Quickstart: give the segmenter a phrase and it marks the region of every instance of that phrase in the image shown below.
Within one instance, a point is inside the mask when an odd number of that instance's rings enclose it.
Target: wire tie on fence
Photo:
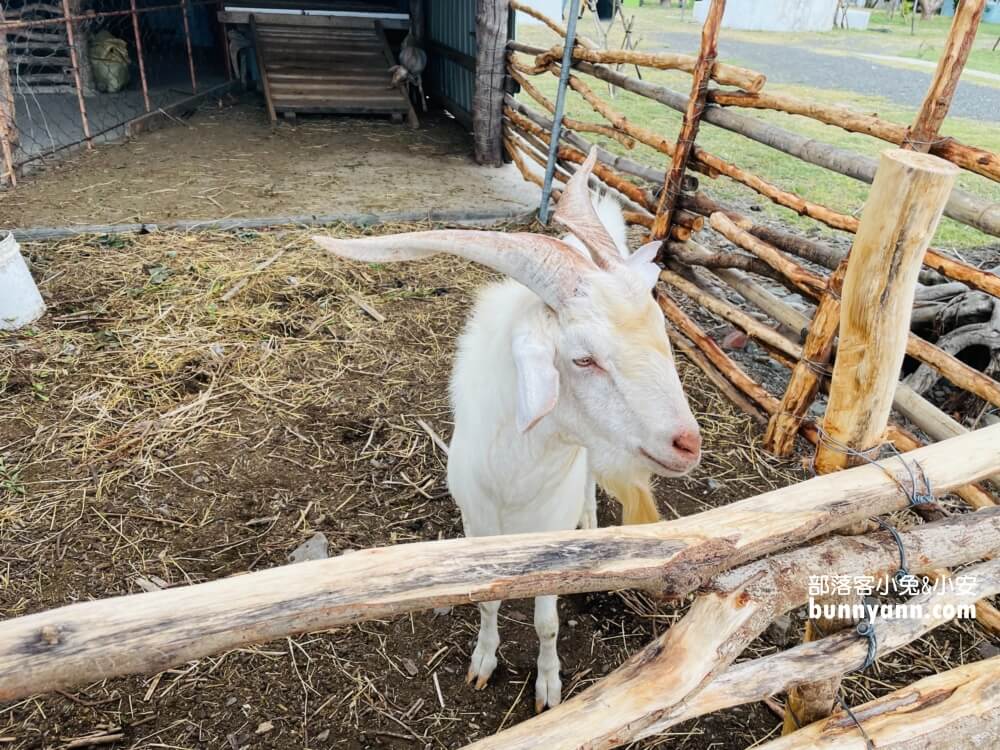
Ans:
[[[817,425],[820,443],[824,444],[832,450],[857,458],[868,464],[878,467],[895,483],[908,499],[910,506],[917,506],[934,502],[934,495],[929,478],[919,462],[915,460],[908,462],[892,443],[881,443],[869,449],[862,451],[852,448],[828,435],[821,426]],[[877,456],[883,447],[888,447],[896,458],[901,462],[909,477],[909,488],[901,480],[887,468],[876,460],[867,455],[873,453]],[[918,487],[918,482],[913,466],[916,466],[920,476],[922,487]],[[813,473],[815,473],[815,452],[813,458]]]
[[[804,357],[799,361],[819,377],[832,377],[832,370],[829,366],[808,358]]]
[[[836,697],[837,702],[841,708],[854,722],[865,741],[866,745],[866,750],[875,750],[875,745],[869,736],[858,718],[838,693]]]
[[[889,532],[898,549],[900,562],[898,570],[893,576],[893,580],[896,584],[898,588],[902,586],[903,579],[910,576],[907,563],[905,548],[901,537],[897,529],[887,522],[877,517],[873,519],[883,528]]]

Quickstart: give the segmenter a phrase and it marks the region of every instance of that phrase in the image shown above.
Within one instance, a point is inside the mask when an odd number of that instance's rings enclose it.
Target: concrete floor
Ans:
[[[478,166],[472,158],[472,139],[457,122],[442,112],[423,115],[419,131],[387,120],[324,116],[301,117],[294,127],[284,122],[272,130],[261,99],[253,94],[207,101],[188,119],[132,139],[121,145],[103,145],[92,151],[78,151],[68,159],[22,179],[17,188],[0,197],[0,228],[53,227],[124,223],[161,223],[171,221],[350,214],[417,214],[470,212],[504,214],[520,214],[537,206],[538,188],[524,181],[512,164],[499,169]]]

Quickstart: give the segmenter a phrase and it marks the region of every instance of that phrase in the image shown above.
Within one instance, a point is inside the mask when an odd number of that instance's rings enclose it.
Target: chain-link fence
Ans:
[[[37,163],[57,156],[69,149],[122,138],[129,122],[225,82],[228,76],[224,36],[216,17],[219,0],[193,0],[170,2],[159,0],[0,0],[0,143],[3,159],[0,183],[16,184],[17,175]]]

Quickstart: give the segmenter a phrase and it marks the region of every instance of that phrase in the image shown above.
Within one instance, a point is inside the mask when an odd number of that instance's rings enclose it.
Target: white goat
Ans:
[[[591,201],[586,184],[597,154],[593,152],[567,185],[553,218],[573,234],[561,240],[541,235],[452,230],[346,240],[315,237],[321,246],[343,257],[374,262],[404,261],[445,251],[486,265],[515,279],[483,289],[460,340],[451,386],[455,423],[448,463],[448,487],[460,508],[467,537],[596,527],[595,483],[599,483],[622,503],[625,523],[659,519],[649,489],[650,475],[681,476],[693,468],[700,458],[700,434],[676,372],[662,314],[652,294],[660,270],[652,261],[658,243],[651,243],[628,257],[620,209],[613,203],[602,202],[603,224]],[[535,598],[535,627],[540,642],[535,710],[559,704],[562,695],[557,652],[558,616],[555,595]],[[480,603],[481,625],[467,678],[481,690],[496,666],[498,602]]]
[[[399,64],[391,67],[389,71],[392,76],[391,87],[406,87],[407,94],[409,85],[415,85],[419,92],[419,96],[423,111],[427,111],[426,100],[422,86],[422,73],[426,67],[427,61],[426,51],[419,47],[416,40],[412,34],[407,34],[402,44],[399,59]]]

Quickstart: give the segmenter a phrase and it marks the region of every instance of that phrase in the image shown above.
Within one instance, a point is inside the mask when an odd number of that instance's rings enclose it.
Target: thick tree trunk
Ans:
[[[508,30],[508,0],[491,1],[477,0],[476,30],[477,48],[476,70],[472,109],[475,158],[478,163],[498,167],[502,165],[502,115],[505,90],[504,82],[506,75],[506,46]]]

